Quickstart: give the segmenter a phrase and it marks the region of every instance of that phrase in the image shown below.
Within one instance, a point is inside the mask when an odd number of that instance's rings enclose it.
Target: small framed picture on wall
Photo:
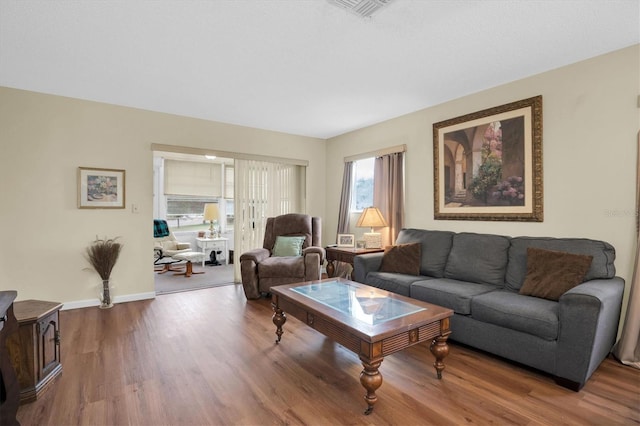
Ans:
[[[354,246],[355,236],[352,234],[338,234],[337,237],[337,243],[338,247],[349,247],[353,248]]]
[[[77,172],[78,188],[78,208],[83,209],[99,208],[104,209],[112,208],[119,209],[125,208],[125,170],[79,167]]]

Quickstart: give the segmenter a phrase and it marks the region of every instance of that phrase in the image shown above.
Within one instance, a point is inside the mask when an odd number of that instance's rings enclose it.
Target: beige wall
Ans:
[[[635,142],[640,123],[637,98],[640,93],[639,45],[635,46],[511,83],[404,116],[325,141],[195,119],[0,87],[0,195],[0,233],[5,241],[0,252],[0,289],[16,289],[20,300],[35,298],[67,302],[68,307],[97,302],[99,280],[83,257],[85,247],[97,236],[120,236],[125,248],[113,274],[117,302],[153,296],[152,248],[152,143],[256,154],[282,156],[309,161],[307,177],[307,212],[323,216],[323,242],[334,242],[344,157],[400,144],[407,144],[406,175],[406,225],[410,227],[493,233],[508,235],[574,236],[603,239],[617,247],[617,273],[630,282],[634,252]],[[432,123],[539,94],[543,95],[544,223],[433,221],[433,188]],[[78,166],[126,169],[127,208],[123,210],[79,210],[76,206],[76,170]],[[138,215],[131,212],[133,202],[140,207]]]
[[[583,237],[606,240],[617,249],[616,270],[627,282],[627,292],[632,272],[635,249],[635,190],[636,140],[640,125],[640,113],[637,102],[640,91],[639,44],[625,49],[494,88],[330,139],[327,144],[327,201],[324,232],[324,242],[335,240],[339,200],[344,157],[398,144],[406,144],[406,227],[492,233],[515,236],[522,235],[564,237]],[[433,203],[433,148],[432,125],[439,121],[537,95],[543,95],[543,145],[544,223],[462,221],[435,221]],[[353,233],[362,232],[354,228]]]
[[[99,279],[83,257],[85,248],[97,236],[121,237],[124,248],[113,273],[116,302],[154,296],[152,238],[152,201],[153,181],[152,143],[284,157],[309,161],[307,175],[307,212],[316,215],[324,215],[325,140],[297,136],[98,103],[0,87],[0,195],[0,234],[4,242],[0,252],[0,290],[16,289],[19,301],[30,298],[67,302],[67,307],[82,306],[97,302]],[[76,206],[76,171],[78,166],[126,169],[126,208],[122,210],[79,210]],[[133,214],[130,206],[135,203],[139,206],[139,214]]]

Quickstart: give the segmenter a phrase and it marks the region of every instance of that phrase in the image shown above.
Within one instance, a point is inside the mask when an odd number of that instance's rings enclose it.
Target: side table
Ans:
[[[62,371],[62,367],[60,355],[60,334],[59,311],[62,307],[62,303],[34,300],[25,300],[14,303],[14,312],[18,322],[18,330],[7,338],[8,351],[17,374],[20,388],[20,403],[35,401],[40,395]]]
[[[197,237],[196,242],[197,246],[201,249],[203,255],[202,266],[205,267],[205,260],[207,256],[207,250],[211,250],[220,251],[221,253],[220,257],[218,257],[218,260],[223,260],[224,264],[228,264],[228,239],[223,237],[211,238],[207,238]]]
[[[384,252],[384,248],[371,248],[367,249],[363,248],[328,247],[325,248],[326,253],[327,265],[326,269],[328,277],[333,278],[336,268],[336,262],[342,262],[349,263],[352,267],[354,264],[354,257],[363,254]]]

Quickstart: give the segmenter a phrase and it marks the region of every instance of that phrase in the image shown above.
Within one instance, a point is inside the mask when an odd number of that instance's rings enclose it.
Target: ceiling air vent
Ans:
[[[361,17],[369,17],[379,10],[388,5],[395,0],[327,0],[329,3],[349,11]]]

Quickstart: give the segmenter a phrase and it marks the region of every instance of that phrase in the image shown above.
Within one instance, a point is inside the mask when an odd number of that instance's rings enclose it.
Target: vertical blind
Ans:
[[[266,218],[288,213],[304,213],[306,202],[305,190],[306,186],[306,166],[251,160],[236,159],[234,163],[235,177],[235,223],[234,244],[236,252],[240,254],[252,249],[262,247],[264,236]],[[234,262],[234,275],[235,281],[240,281],[240,262]]]

